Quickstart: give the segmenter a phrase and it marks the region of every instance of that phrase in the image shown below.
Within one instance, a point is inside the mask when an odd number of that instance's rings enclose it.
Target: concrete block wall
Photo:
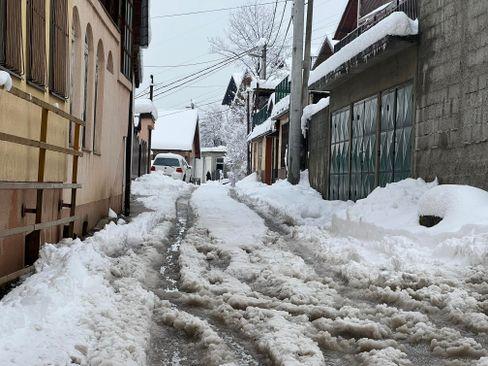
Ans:
[[[419,0],[420,39],[418,53],[418,72],[417,77],[414,169],[415,175],[427,179],[438,177],[441,183],[468,184],[488,189],[488,180],[486,176],[488,172],[488,0],[441,0],[435,1]]]

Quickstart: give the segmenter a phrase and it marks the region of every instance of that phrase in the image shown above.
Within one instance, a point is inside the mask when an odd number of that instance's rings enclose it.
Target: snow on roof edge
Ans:
[[[403,12],[395,12],[390,15],[352,41],[330,57],[310,73],[309,86],[312,85],[339,67],[339,66],[348,61],[370,46],[387,36],[402,36],[417,35],[419,30],[418,24],[418,20],[412,20]]]

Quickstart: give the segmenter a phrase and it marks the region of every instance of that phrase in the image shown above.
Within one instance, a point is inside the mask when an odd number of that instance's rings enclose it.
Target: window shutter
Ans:
[[[21,1],[15,0],[0,0],[0,14],[1,18],[0,23],[2,34],[0,42],[0,64],[5,68],[15,73],[20,75],[23,73],[22,62],[22,22]]]
[[[28,39],[28,80],[38,85],[43,87],[45,86],[46,64],[46,46],[45,23],[45,0],[28,0],[28,19],[27,23]]]
[[[66,98],[68,95],[67,91],[68,69],[68,36],[69,38],[67,15],[67,0],[52,0],[51,7],[51,20],[50,65],[50,86],[51,92],[61,97]]]

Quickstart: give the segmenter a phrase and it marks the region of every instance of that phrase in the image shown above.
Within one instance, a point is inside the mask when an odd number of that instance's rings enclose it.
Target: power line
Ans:
[[[206,71],[206,73],[201,73],[188,80],[185,80],[181,82],[181,83],[170,88],[162,91],[158,93],[155,97],[159,97],[173,90],[181,87],[193,81],[197,80],[201,78],[205,78],[209,76],[219,70],[234,62],[238,58],[234,58],[221,65],[215,66],[210,67],[202,71]]]
[[[154,16],[150,18],[154,19],[165,18],[169,18],[183,16],[194,15],[206,13],[220,12],[222,11],[235,10],[239,9],[250,8],[258,6],[263,6],[273,4],[276,2],[274,1],[271,2],[261,3],[258,4],[246,5],[235,7],[221,8],[205,10],[196,11],[183,13],[179,13],[160,15]],[[294,0],[277,0],[276,3],[290,2]]]
[[[250,51],[251,49],[229,58],[222,62],[218,63],[194,73],[193,73],[167,84],[159,86],[156,90],[161,91],[154,96],[157,97],[167,93],[173,90],[181,87],[191,82],[199,79],[203,77],[207,77],[226,66],[234,62],[239,58]],[[161,90],[167,87],[171,87],[169,89]]]
[[[144,65],[144,67],[149,68],[177,68],[184,67],[201,65],[206,64],[213,62],[224,60],[224,58],[221,58],[217,59],[194,63],[185,64],[171,65]]]

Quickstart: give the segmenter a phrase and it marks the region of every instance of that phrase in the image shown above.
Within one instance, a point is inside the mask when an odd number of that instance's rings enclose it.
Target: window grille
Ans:
[[[23,75],[22,44],[22,10],[21,8],[22,2],[18,0],[0,0],[0,26],[1,30],[0,35],[0,66],[5,69],[19,75]]]
[[[41,87],[45,87],[46,81],[46,43],[45,0],[27,0],[27,55],[28,59],[27,64],[27,77],[29,81]]]
[[[67,0],[52,0],[51,5],[51,15],[50,54],[50,91],[57,96],[64,98],[68,98],[68,48],[69,38],[67,12]]]

